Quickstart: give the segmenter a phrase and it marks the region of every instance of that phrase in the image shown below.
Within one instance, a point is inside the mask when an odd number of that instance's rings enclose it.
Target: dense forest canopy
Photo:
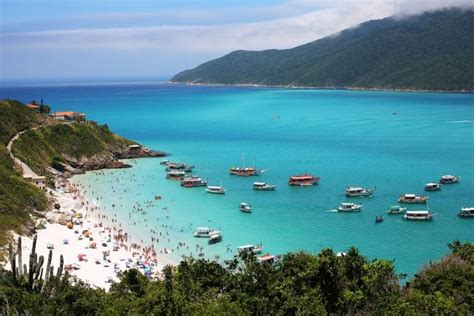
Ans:
[[[78,281],[72,283],[70,278],[52,278],[44,286],[30,289],[27,284],[13,280],[10,272],[0,270],[0,314],[64,314],[79,315],[90,314],[117,315],[131,314],[136,315],[266,315],[271,314],[280,315],[369,314],[379,315],[384,314],[403,315],[438,314],[465,315],[474,313],[474,246],[469,243],[463,244],[457,241],[449,245],[452,253],[436,263],[427,264],[406,286],[399,286],[400,279],[394,271],[393,262],[384,260],[368,260],[354,248],[349,249],[345,255],[339,257],[330,249],[322,250],[319,254],[293,253],[285,255],[277,266],[259,262],[251,255],[228,261],[223,265],[204,259],[185,258],[176,268],[165,267],[162,280],[152,281],[136,270],[129,270],[123,274],[120,282],[113,284],[109,292],[94,288]]]

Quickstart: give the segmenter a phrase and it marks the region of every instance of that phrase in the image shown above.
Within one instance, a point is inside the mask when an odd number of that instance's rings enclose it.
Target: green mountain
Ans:
[[[217,84],[248,84],[282,86],[297,86],[339,88],[409,89],[423,90],[463,90],[474,91],[474,10],[449,9],[401,18],[393,17],[365,22],[355,28],[347,29],[339,33],[292,49],[256,51],[236,51],[222,57],[203,64],[191,70],[184,71],[172,77],[171,82],[184,83]]]

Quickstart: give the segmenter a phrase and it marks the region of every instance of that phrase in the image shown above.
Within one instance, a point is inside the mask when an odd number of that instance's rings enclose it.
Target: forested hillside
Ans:
[[[401,18],[393,17],[366,22],[355,28],[350,28],[339,33],[295,48],[282,50],[248,51],[235,51],[223,57],[205,63],[191,70],[183,71],[172,78],[171,82],[186,83],[217,84],[245,84],[339,88],[362,88],[418,90],[474,90],[474,10],[450,9]]]

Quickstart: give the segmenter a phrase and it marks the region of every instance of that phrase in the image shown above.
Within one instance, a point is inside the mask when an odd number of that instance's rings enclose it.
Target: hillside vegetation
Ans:
[[[355,28],[347,29],[339,33],[295,48],[282,50],[248,51],[235,51],[223,57],[205,63],[191,70],[184,71],[171,78],[172,82],[211,84],[246,84],[343,88],[413,89],[424,90],[465,90],[474,91],[474,10],[451,9],[402,18],[388,18],[366,22]]]
[[[8,153],[6,146],[11,137],[21,130],[38,125],[43,119],[43,117],[26,108],[20,102],[9,100],[0,100],[0,137],[1,141],[0,146],[0,246],[6,244],[7,233],[12,230],[18,233],[25,233],[25,225],[30,221],[30,214],[43,211],[47,208],[47,199],[42,191],[24,181],[22,177],[13,167],[13,162]]]
[[[6,147],[11,138],[20,131],[26,130],[15,142],[13,148],[14,155],[28,165],[39,175],[47,175],[46,170],[50,167],[61,167],[67,164],[81,169],[86,163],[93,164],[96,169],[115,166],[122,167],[126,165],[118,162],[114,154],[126,152],[129,145],[134,143],[111,132],[106,125],[99,125],[93,122],[69,123],[56,123],[46,115],[37,113],[25,107],[22,103],[12,100],[0,100],[0,242],[0,246],[5,245],[8,237],[8,232],[12,230],[18,233],[26,233],[25,227],[34,228],[30,215],[39,215],[48,208],[48,201],[44,192],[23,180],[22,175],[15,169]]]
[[[99,125],[93,122],[84,122],[80,123],[58,124],[46,126],[40,129],[30,130],[21,135],[14,145],[13,150],[15,156],[19,158],[27,164],[36,172],[40,174],[44,174],[48,168],[52,166],[57,162],[61,163],[66,161],[70,164],[77,167],[89,160],[94,158],[99,159],[108,157],[113,153],[123,151],[130,145],[134,143],[119,136],[111,132],[106,125]]]
[[[408,285],[401,287],[391,261],[381,260],[369,260],[361,255],[355,248],[351,248],[345,256],[338,256],[330,249],[324,249],[319,254],[293,253],[285,255],[276,267],[260,263],[250,256],[228,261],[222,265],[213,261],[184,258],[176,268],[165,267],[163,280],[151,281],[135,269],[124,272],[120,282],[112,285],[109,292],[91,288],[80,282],[72,285],[65,280],[53,280],[41,291],[30,290],[25,286],[15,284],[10,272],[0,273],[0,293],[4,293],[3,300],[9,304],[0,305],[0,314],[60,315],[329,315],[472,315],[474,311],[474,245],[455,242],[449,246],[453,252],[438,263],[431,263],[420,271]]]

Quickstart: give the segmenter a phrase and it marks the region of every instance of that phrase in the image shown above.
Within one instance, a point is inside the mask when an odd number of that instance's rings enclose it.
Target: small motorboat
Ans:
[[[241,212],[251,213],[249,212],[251,212],[251,208],[250,204],[243,202],[241,202],[239,208]]]
[[[276,189],[276,185],[266,184],[268,183],[262,182],[254,182],[253,184],[253,188],[254,190],[267,191],[272,191]]]
[[[212,232],[209,237],[208,244],[212,244],[217,243],[221,241],[222,241],[222,234],[219,232]]]
[[[440,191],[442,186],[440,183],[428,183],[426,184],[425,185],[424,190],[427,191]]]
[[[345,193],[346,197],[369,197],[373,195],[375,189],[371,189],[360,187],[348,187],[345,189]]]
[[[160,165],[167,165],[172,162],[169,160],[162,160],[161,162],[160,160]]]
[[[226,191],[223,186],[207,186],[206,191],[207,192],[213,194],[225,194]]]
[[[394,205],[396,206],[391,206],[391,207],[387,209],[387,214],[392,215],[396,214],[400,214],[404,213],[407,209],[407,208],[402,207],[398,205]]]
[[[337,209],[338,211],[343,212],[359,212],[363,207],[363,205],[352,203],[341,203],[341,204]]]
[[[399,197],[399,201],[400,203],[415,204],[426,204],[429,198],[428,196],[417,196],[414,194],[405,194]]]
[[[440,179],[439,183],[440,182],[442,184],[450,184],[459,183],[460,179],[460,177],[459,176],[451,175],[443,175]]]
[[[474,207],[469,207],[465,208],[460,208],[462,209],[458,212],[458,216],[462,218],[474,218]]]
[[[383,216],[379,215],[375,217],[375,223],[382,223],[384,220]]]

